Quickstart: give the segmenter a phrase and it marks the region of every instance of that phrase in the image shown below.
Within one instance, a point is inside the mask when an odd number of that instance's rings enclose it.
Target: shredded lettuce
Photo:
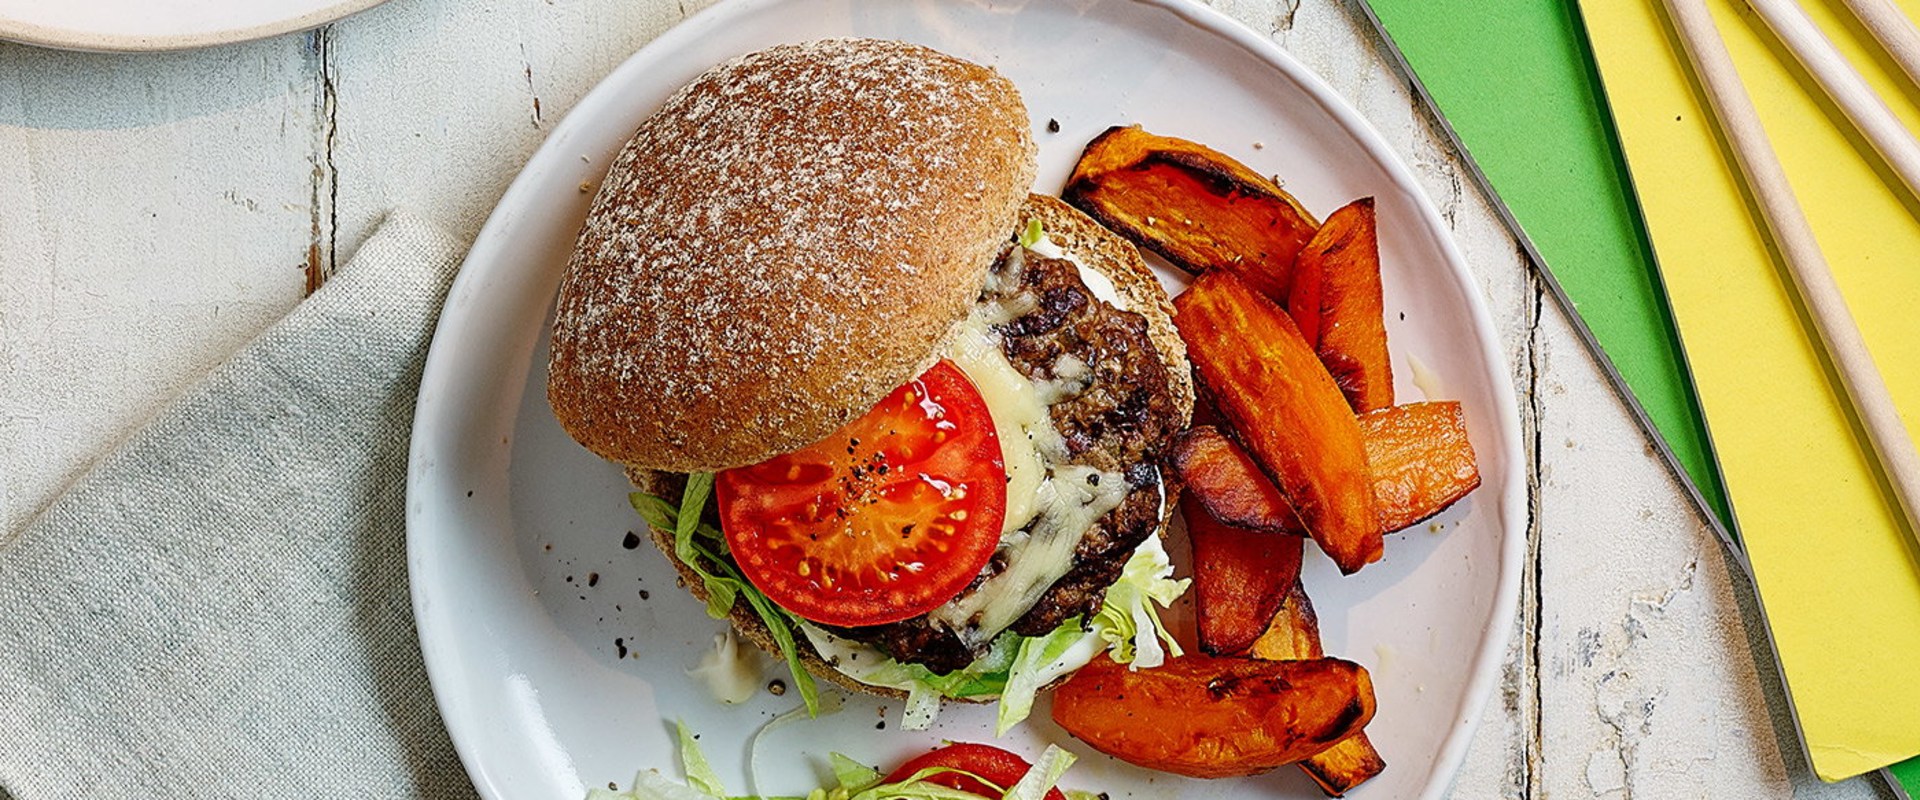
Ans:
[[[935,689],[922,682],[916,682],[911,689],[903,709],[901,727],[906,730],[915,731],[929,729],[940,711],[943,696]]]
[[[988,653],[961,671],[938,675],[920,665],[897,662],[874,649],[841,640],[810,624],[800,623],[801,630],[824,656],[838,651],[842,670],[860,682],[906,691],[910,697],[901,727],[910,730],[922,729],[931,724],[929,696],[985,699],[998,695],[997,733],[1002,734],[1028,717],[1040,688],[1073,671],[1112,646],[1111,655],[1117,662],[1153,666],[1164,661],[1165,647],[1180,652],[1158,617],[1157,608],[1169,605],[1185,590],[1189,582],[1172,580],[1172,564],[1157,538],[1140,546],[1123,567],[1121,578],[1109,590],[1101,610],[1092,620],[1071,619],[1043,637],[1024,637],[1007,631],[993,641]],[[858,668],[850,657],[848,651],[858,652]]]
[[[645,493],[635,492],[629,495],[630,504],[650,527],[664,531],[677,531],[678,508],[662,498]]]
[[[955,698],[973,698],[990,697],[1002,694],[1023,637],[1007,631],[992,642],[987,652],[963,669],[944,674],[936,673],[919,664],[904,663],[888,658],[876,651],[865,653],[873,663],[865,669],[853,669],[843,661],[841,668],[857,679],[869,684],[905,690],[911,693],[920,688],[938,697]],[[815,627],[808,625],[802,629],[816,643],[829,635]]]
[[[689,474],[680,506],[676,510],[663,499],[637,492],[630,495],[630,503],[649,525],[659,529],[673,531],[675,538],[674,556],[700,577],[707,594],[707,613],[715,619],[725,619],[738,599],[744,598],[768,630],[787,664],[794,683],[810,714],[817,714],[819,707],[818,689],[812,676],[800,661],[792,627],[799,620],[772,603],[764,594],[750,584],[732,563],[719,555],[724,549],[724,540],[719,531],[699,522],[707,499],[712,494],[713,476],[710,472]],[[719,575],[709,569],[709,565],[719,570]]]
[[[1081,629],[1080,618],[1075,617],[1045,637],[1022,639],[1017,657],[1009,669],[1006,687],[1001,695],[997,712],[995,736],[1000,736],[1028,717],[1038,691],[1059,672],[1047,668],[1061,661],[1080,645],[1090,639],[1090,633]]]
[[[892,783],[877,784],[852,794],[848,800],[999,800],[1008,796],[1003,788],[971,772],[947,767],[929,767],[920,770],[903,780]],[[929,778],[948,773],[966,776],[991,788],[996,793],[989,795],[983,795],[930,782]]]
[[[1021,779],[1006,791],[1004,800],[1043,800],[1048,790],[1055,786],[1061,776],[1076,760],[1075,756],[1060,748],[1050,745],[1040,758]]]
[[[1017,235],[1017,241],[1022,247],[1031,248],[1045,236],[1041,220],[1037,218],[1029,219],[1028,225]]]
[[[683,784],[677,783],[653,770],[647,770],[637,773],[629,790],[622,792],[595,788],[588,791],[587,800],[713,800],[717,796],[704,793]]]
[[[694,533],[701,527],[700,520],[707,499],[711,493],[714,477],[711,473],[694,473],[687,476],[681,504],[674,529],[676,557],[689,565],[701,576],[708,595],[706,612],[715,619],[725,619],[734,604],[737,593],[737,584],[708,572],[695,557]]]
[[[1138,668],[1158,667],[1163,663],[1169,650],[1175,657],[1182,654],[1181,648],[1159,618],[1155,604],[1165,608],[1184,593],[1190,583],[1188,579],[1175,580],[1171,578],[1172,568],[1169,557],[1157,539],[1149,539],[1123,566],[1122,575],[1108,591],[1102,608],[1092,621],[1092,629],[1111,646],[1110,656],[1118,663],[1129,663]]]
[[[761,745],[765,737],[776,730],[798,721],[812,716],[805,707],[797,707],[775,717],[755,730],[747,742],[748,761],[747,770],[750,789],[757,794],[761,783],[760,777]],[[836,693],[826,695],[821,698],[821,714],[837,714],[844,706],[844,700],[842,695]]]
[[[682,756],[683,768],[687,778],[688,785],[710,795],[725,796],[725,790],[721,781],[698,746],[697,742],[683,721],[676,721],[676,729]]]
[[[1177,656],[1182,651],[1160,619],[1156,607],[1169,607],[1186,589],[1190,581],[1172,579],[1172,563],[1157,537],[1142,544],[1123,566],[1121,577],[1109,588],[1101,608],[1083,631],[1077,617],[1046,636],[1023,641],[1000,699],[995,734],[1002,735],[1029,716],[1038,691],[1053,680],[1085,664],[1101,650],[1108,650],[1113,661],[1151,668],[1164,663],[1167,649]]]
[[[840,787],[865,787],[877,785],[884,775],[877,770],[838,753],[830,753],[830,762]]]
[[[1073,763],[1076,757],[1051,744],[1025,776],[1011,787],[1001,787],[967,771],[946,767],[923,768],[901,781],[886,783],[881,772],[841,754],[830,753],[830,763],[837,785],[831,788],[816,788],[807,794],[804,800],[1041,800]],[[798,797],[759,796],[729,796],[684,722],[676,724],[686,783],[676,782],[653,769],[637,773],[629,790],[589,789],[585,800],[803,800]],[[929,779],[948,773],[965,775],[995,790],[996,794],[982,795],[941,785]],[[1077,800],[1094,797],[1085,792],[1069,792]]]

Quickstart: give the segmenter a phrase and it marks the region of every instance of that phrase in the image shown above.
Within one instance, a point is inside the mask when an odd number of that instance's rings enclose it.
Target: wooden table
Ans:
[[[201,52],[132,56],[77,54],[0,44],[0,518],[11,531],[164,402],[294,305],[394,207],[417,211],[470,238],[520,166],[570,106],[621,59],[707,2],[642,0],[393,0],[385,6],[314,32]],[[1418,174],[1451,225],[1492,307],[1520,398],[1534,488],[1524,598],[1504,676],[1454,789],[1458,798],[1891,797],[1874,779],[1825,786],[1812,777],[1800,754],[1752,595],[1525,262],[1513,241],[1386,63],[1354,9],[1333,0],[1216,0],[1215,5],[1289,49],[1367,115]]]

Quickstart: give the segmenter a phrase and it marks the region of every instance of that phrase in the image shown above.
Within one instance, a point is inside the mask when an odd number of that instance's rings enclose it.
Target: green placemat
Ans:
[[[1621,384],[1674,462],[1689,477],[1707,511],[1730,533],[1733,522],[1686,368],[1576,8],[1559,0],[1484,0],[1475,4],[1435,3],[1428,0],[1369,0],[1371,9],[1544,264]]]

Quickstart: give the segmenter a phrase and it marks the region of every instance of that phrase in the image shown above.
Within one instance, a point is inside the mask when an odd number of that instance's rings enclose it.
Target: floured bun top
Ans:
[[[673,472],[710,471],[753,463],[812,444],[858,416],[930,364],[935,346],[969,308],[1016,217],[1033,177],[1035,149],[1016,87],[988,68],[900,42],[848,39],[776,47],[737,58],[697,77],[644,122],[616,159],[585,223],[560,291],[547,390],[557,418],[574,438],[606,459]]]

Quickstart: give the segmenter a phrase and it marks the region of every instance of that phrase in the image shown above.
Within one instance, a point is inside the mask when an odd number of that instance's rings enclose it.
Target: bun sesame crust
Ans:
[[[824,438],[922,370],[951,326],[965,315],[1015,220],[1035,172],[1035,152],[1024,107],[1013,84],[984,67],[900,42],[848,39],[775,47],[738,58],[697,77],[644,122],[616,159],[588,217],[560,290],[549,369],[549,402],[567,433],[604,458],[643,468],[678,472],[711,471],[759,462]]]

